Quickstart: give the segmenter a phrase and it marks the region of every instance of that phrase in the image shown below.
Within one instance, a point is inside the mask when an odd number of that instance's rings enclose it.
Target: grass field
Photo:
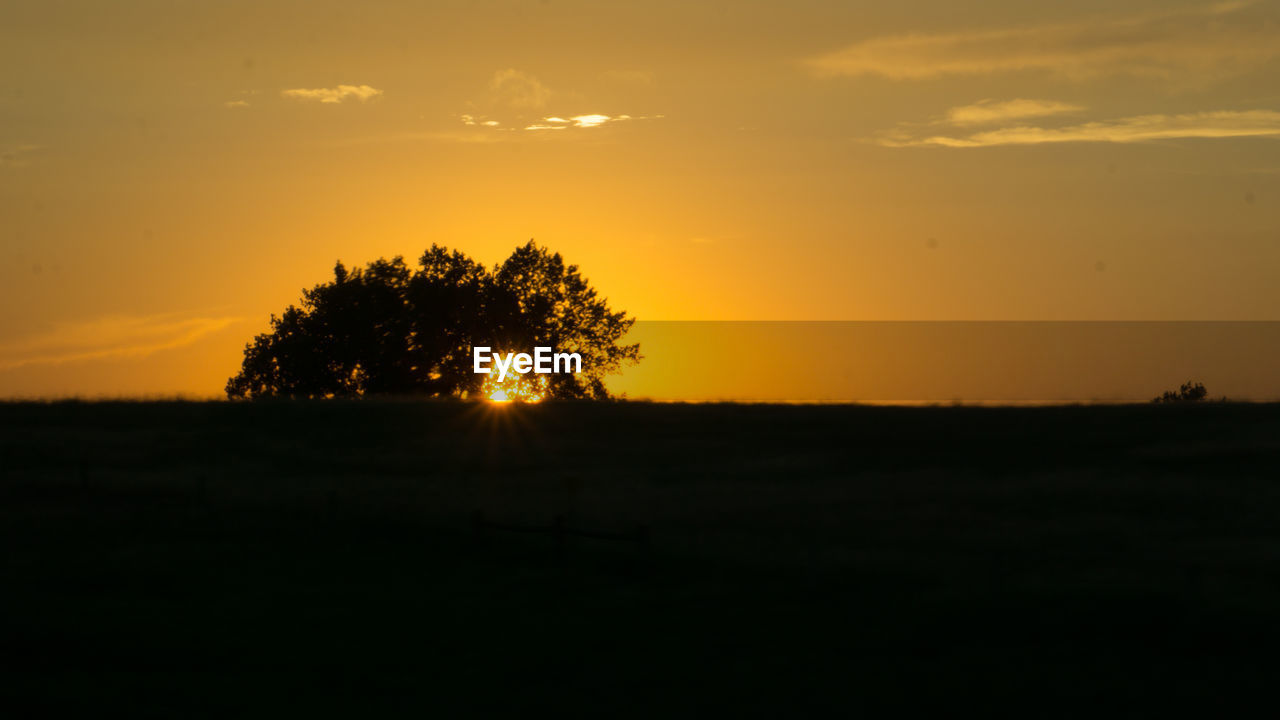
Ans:
[[[766,714],[805,717],[835,707],[887,714],[980,712],[1034,717],[1161,716],[1273,703],[1280,659],[1280,405],[1242,405],[1021,408],[584,404],[501,407],[398,401],[300,403],[0,403],[0,591],[4,705],[97,715],[113,708],[136,716],[527,715],[536,711],[623,716]]]

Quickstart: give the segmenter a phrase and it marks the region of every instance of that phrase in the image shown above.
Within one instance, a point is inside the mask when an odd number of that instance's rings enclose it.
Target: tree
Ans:
[[[544,346],[582,355],[582,373],[552,375],[548,378],[552,397],[606,399],[608,395],[603,383],[604,377],[619,371],[624,364],[639,361],[638,345],[622,345],[618,343],[635,321],[621,312],[614,313],[580,273],[577,266],[566,265],[558,253],[552,254],[531,241],[515,250],[509,258],[495,269],[489,309],[497,346],[515,349]]]
[[[1192,403],[1204,401],[1207,396],[1207,391],[1204,385],[1200,383],[1187,382],[1182,384],[1178,391],[1167,391],[1152,400],[1153,403],[1165,404],[1174,403]]]
[[[350,271],[340,262],[335,265],[333,280],[304,291],[301,303],[271,317],[271,329],[246,345],[241,371],[228,380],[226,391],[230,398],[293,397],[330,397],[398,394],[437,397],[474,396],[485,377],[472,372],[472,347],[483,346],[514,352],[531,352],[537,345],[582,355],[581,373],[548,375],[548,397],[607,399],[603,378],[640,359],[638,345],[620,342],[635,321],[623,312],[614,312],[574,265],[530,241],[490,271],[461,252],[434,245],[425,252],[412,272],[400,257],[378,260]]]
[[[434,244],[420,258],[419,269],[410,280],[405,299],[412,310],[411,342],[415,355],[416,381],[401,392],[417,392],[436,397],[461,396],[476,391],[483,377],[472,373],[470,348],[491,335],[486,317],[489,296],[492,292],[492,277],[485,267],[458,251],[451,251]]]
[[[400,392],[412,383],[411,312],[404,297],[411,274],[399,256],[390,261],[381,259],[349,272],[341,262],[335,265],[333,282],[320,284],[304,292],[300,307],[291,305],[279,316],[271,316],[273,332],[257,336],[246,348],[241,372],[229,380],[226,391],[230,397],[259,397],[273,395],[318,397]]]

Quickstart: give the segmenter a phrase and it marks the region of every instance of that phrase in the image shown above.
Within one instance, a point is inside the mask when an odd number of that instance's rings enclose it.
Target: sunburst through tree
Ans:
[[[499,381],[497,372],[491,371],[481,384],[479,396],[491,402],[502,404],[515,402],[520,403],[539,403],[548,396],[549,386],[546,375],[530,375],[511,374]]]

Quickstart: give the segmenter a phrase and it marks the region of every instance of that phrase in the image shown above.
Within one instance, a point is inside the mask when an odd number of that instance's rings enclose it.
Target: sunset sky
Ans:
[[[618,307],[644,320],[1280,320],[1280,2],[959,2],[955,0],[634,2],[85,1],[6,0],[0,17],[0,396],[220,394],[247,340],[341,259],[350,265],[396,254],[413,261],[434,241],[495,263],[529,237],[565,255]]]

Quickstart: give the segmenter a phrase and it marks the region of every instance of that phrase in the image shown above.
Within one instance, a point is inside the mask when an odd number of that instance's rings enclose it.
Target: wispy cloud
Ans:
[[[876,76],[904,80],[1022,71],[1040,71],[1078,78],[1109,74],[1184,78],[1230,74],[1251,68],[1280,55],[1273,18],[1259,17],[1257,12],[1242,12],[1255,4],[1247,2],[1233,2],[1136,16],[1014,28],[977,30],[956,33],[908,34],[872,38],[808,60],[807,64],[816,74],[830,76]]]
[[[581,115],[571,118],[576,127],[597,127],[611,121],[622,121],[629,120],[630,116],[623,115],[616,118],[601,114],[590,114],[586,115]]]
[[[497,127],[501,125],[500,121],[486,119],[482,118],[478,118],[470,114],[464,114],[459,117],[463,123],[463,124],[473,126],[478,125],[488,127]]]
[[[585,128],[595,128],[610,122],[618,122],[633,119],[628,115],[620,115],[615,117],[602,114],[583,114],[566,119],[558,117],[547,117],[537,123],[527,126],[525,130],[556,130],[570,127]]]
[[[320,88],[310,89],[300,88],[282,90],[282,96],[286,98],[307,101],[317,101],[324,104],[338,104],[352,99],[364,102],[383,95],[383,91],[367,85],[339,85],[333,88]]]
[[[572,115],[567,113],[548,114],[548,104],[567,105],[564,99],[550,102],[561,97],[530,74],[510,68],[495,73],[489,84],[488,97],[478,102],[468,102],[466,112],[457,116],[462,124],[480,133],[513,139],[528,132],[535,133],[569,135],[566,130],[586,130],[629,121],[659,119],[663,115],[637,116],[626,114],[613,115],[595,112]],[[465,142],[477,142],[479,136],[468,133]],[[579,97],[574,104],[584,104]]]
[[[962,148],[1078,142],[1129,143],[1168,139],[1266,137],[1280,137],[1280,112],[1267,110],[1205,112],[1174,115],[1153,114],[1052,128],[1029,126],[1010,127],[959,136],[914,137],[902,131],[888,134],[876,140],[878,144],[891,147],[934,146]]]
[[[232,100],[224,103],[224,106],[231,109],[239,109],[246,108],[250,106],[250,102],[243,100]]]
[[[1014,99],[1006,101],[983,100],[973,104],[951,108],[947,112],[946,121],[954,125],[974,125],[1023,119],[1043,117],[1082,111],[1083,107],[1062,102],[1047,100],[1025,99]]]
[[[82,322],[63,324],[26,339],[0,346],[0,370],[9,370],[32,365],[51,365],[111,358],[140,357],[192,344],[203,337],[223,329],[240,319],[235,317],[185,317],[173,314],[146,316],[113,315]]]
[[[525,127],[524,130],[560,130],[572,128],[597,128],[605,125],[637,120],[643,120],[662,119],[664,115],[644,116],[634,116],[623,114],[613,116],[595,113],[572,116],[567,119],[559,117],[547,117]]]
[[[518,109],[538,109],[544,107],[553,93],[535,77],[515,69],[506,69],[496,72],[490,82],[490,89],[507,106]]]

